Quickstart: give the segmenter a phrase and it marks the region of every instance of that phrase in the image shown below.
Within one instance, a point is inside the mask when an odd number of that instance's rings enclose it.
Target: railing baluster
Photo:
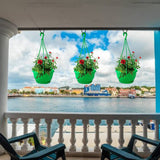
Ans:
[[[136,128],[137,120],[131,120],[131,131],[132,135],[135,134],[136,134]],[[136,144],[136,139],[134,143],[133,149],[137,154],[138,150],[135,144]]]
[[[100,152],[100,148],[99,145],[100,141],[99,134],[99,126],[101,122],[101,120],[97,120],[96,118],[95,123],[95,138],[94,142],[95,142],[94,152]]]
[[[88,152],[88,146],[87,145],[88,141],[87,134],[87,130],[88,120],[84,119],[83,119],[82,123],[83,121],[83,137],[82,141],[83,143],[82,152]]]
[[[63,143],[64,142],[63,133],[63,127],[64,119],[58,119],[59,127],[59,137],[58,141],[59,143]]]
[[[40,119],[34,119],[35,127],[35,131],[37,136],[39,137],[39,127]]]
[[[143,136],[147,138],[147,130],[148,120],[143,120]],[[143,146],[143,151],[145,152],[149,152],[150,151],[146,143],[144,141]]]
[[[49,147],[51,146],[51,140],[52,142],[51,135],[51,127],[52,119],[45,119],[45,121],[47,124],[47,139],[46,140],[48,148]]]
[[[119,148],[122,148],[124,143],[124,129],[123,131],[124,127],[125,120],[119,120]]]
[[[75,129],[76,119],[72,119],[70,120],[71,126],[71,137],[70,141],[71,143],[70,150],[71,152],[75,152],[76,150],[75,141],[76,143],[75,133]]]
[[[113,120],[107,120],[107,127],[108,125],[107,130],[107,137],[106,142],[109,144],[113,143],[112,142],[112,137],[111,132]]]
[[[159,127],[160,121],[159,120],[155,120],[154,122],[155,126],[155,135],[154,139],[157,140],[159,140]]]
[[[22,122],[25,124],[23,126],[24,130],[24,134],[27,134],[28,132],[28,119],[26,118],[22,118]],[[22,151],[27,151],[28,149],[28,145],[27,140],[24,140],[24,143],[22,147]]]
[[[17,127],[16,122],[17,124],[17,118],[11,118],[10,120],[12,123],[12,137],[15,137],[17,135],[16,130],[17,132]],[[12,144],[12,145],[15,150],[17,145],[18,144],[14,143]]]

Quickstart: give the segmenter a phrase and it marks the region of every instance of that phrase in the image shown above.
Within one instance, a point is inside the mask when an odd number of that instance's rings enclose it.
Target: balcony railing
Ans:
[[[90,155],[88,154],[100,155],[100,145],[104,143],[108,143],[120,148],[127,144],[127,142],[132,134],[140,134],[145,137],[147,137],[158,140],[159,134],[160,114],[109,114],[87,113],[46,113],[38,112],[34,113],[14,112],[6,112],[5,117],[9,119],[12,124],[12,137],[17,136],[17,127],[20,123],[23,124],[23,134],[28,133],[28,128],[31,123],[34,129],[34,130],[39,137],[40,131],[43,123],[47,124],[46,125],[46,141],[48,146],[50,146],[54,143],[55,145],[56,139],[60,143],[65,143],[67,147],[67,154],[77,154],[86,155],[84,154]],[[151,148],[145,144],[141,144],[137,143],[134,151],[141,151],[145,152],[150,151]],[[76,129],[78,121],[81,122],[81,133],[82,137],[77,136]],[[147,127],[151,119],[155,125],[155,130],[149,130]],[[29,148],[27,142],[26,141],[20,149],[25,151]],[[64,131],[65,125],[69,126],[70,135]],[[137,126],[138,119],[142,121],[142,126]],[[55,134],[53,139],[52,137],[52,131],[56,129]],[[88,128],[90,125],[92,129],[92,135]],[[80,141],[82,142],[80,147],[76,142]],[[103,127],[103,133],[102,135],[101,127]],[[140,127],[141,132],[137,131]],[[126,132],[126,126],[128,129]],[[21,122],[18,121],[21,119]]]

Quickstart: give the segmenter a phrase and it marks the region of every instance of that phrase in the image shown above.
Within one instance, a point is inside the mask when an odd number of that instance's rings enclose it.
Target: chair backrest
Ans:
[[[158,160],[160,157],[160,142],[159,145],[157,145],[155,149],[152,153],[147,159],[148,160]]]
[[[11,157],[11,159],[15,160],[19,160],[19,156],[15,151],[6,138],[0,133],[0,143],[2,146],[8,153]]]

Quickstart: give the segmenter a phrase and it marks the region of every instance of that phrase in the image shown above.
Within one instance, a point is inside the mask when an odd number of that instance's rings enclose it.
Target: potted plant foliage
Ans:
[[[48,54],[46,47],[45,48],[44,37],[44,33],[42,32],[41,31],[40,36],[42,36],[41,43],[38,55],[35,59],[34,63],[34,67],[32,69],[34,76],[35,79],[37,83],[43,84],[47,84],[50,83],[51,80],[55,69],[57,68],[55,59],[54,58],[53,59],[50,51]],[[41,49],[42,51],[42,56],[41,53]],[[55,58],[58,59],[58,57]]]
[[[80,84],[87,84],[91,83],[94,77],[96,70],[97,68],[98,70],[98,64],[97,59],[93,57],[93,52],[89,53],[86,54],[87,51],[88,53],[88,50],[85,39],[86,35],[86,33],[84,32],[82,32],[83,40],[83,42],[81,51],[81,53],[83,49],[85,53],[82,56],[82,53],[79,56],[78,60],[76,62],[76,66],[74,68],[75,75],[77,80]],[[100,58],[99,56],[98,59]]]
[[[128,45],[127,38],[127,34],[128,33],[124,32],[124,36],[125,36],[122,52],[120,57],[118,61],[117,62],[118,64],[116,68],[115,68],[117,75],[118,78],[120,83],[123,83],[128,84],[133,83],[136,76],[137,71],[140,67],[138,58],[136,58],[135,56],[135,52],[133,50],[131,54],[131,52]],[[142,58],[140,57],[139,57],[140,60]],[[125,54],[124,56],[124,52],[126,52]]]

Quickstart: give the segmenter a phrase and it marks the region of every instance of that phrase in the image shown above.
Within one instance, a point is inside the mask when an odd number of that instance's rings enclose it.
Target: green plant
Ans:
[[[50,72],[52,69],[55,70],[57,68],[55,59],[53,58],[52,57],[51,52],[49,52],[49,54],[43,58],[42,56],[37,56],[37,58],[35,58],[34,64],[34,68],[33,66],[32,71],[34,71],[38,72],[38,75],[36,76],[40,77],[44,75],[45,73],[50,74]],[[58,59],[58,57],[55,58]]]
[[[81,77],[87,74],[87,73],[91,74],[92,71],[98,69],[99,67],[98,68],[98,63],[97,59],[93,57],[93,52],[89,53],[91,54],[88,53],[86,57],[80,55],[77,61],[76,62],[76,66],[74,67],[74,71],[78,71],[79,72]],[[100,57],[97,58],[100,59]]]
[[[132,73],[136,70],[134,69],[138,69],[140,68],[139,61],[135,56],[134,52],[135,54],[134,50],[131,55],[130,53],[130,56],[124,57],[126,56],[121,56],[117,62],[118,64],[116,68],[115,68],[116,70],[121,72],[121,77],[123,77],[128,74],[131,73],[129,74],[134,74]],[[141,59],[141,57],[138,58]]]

